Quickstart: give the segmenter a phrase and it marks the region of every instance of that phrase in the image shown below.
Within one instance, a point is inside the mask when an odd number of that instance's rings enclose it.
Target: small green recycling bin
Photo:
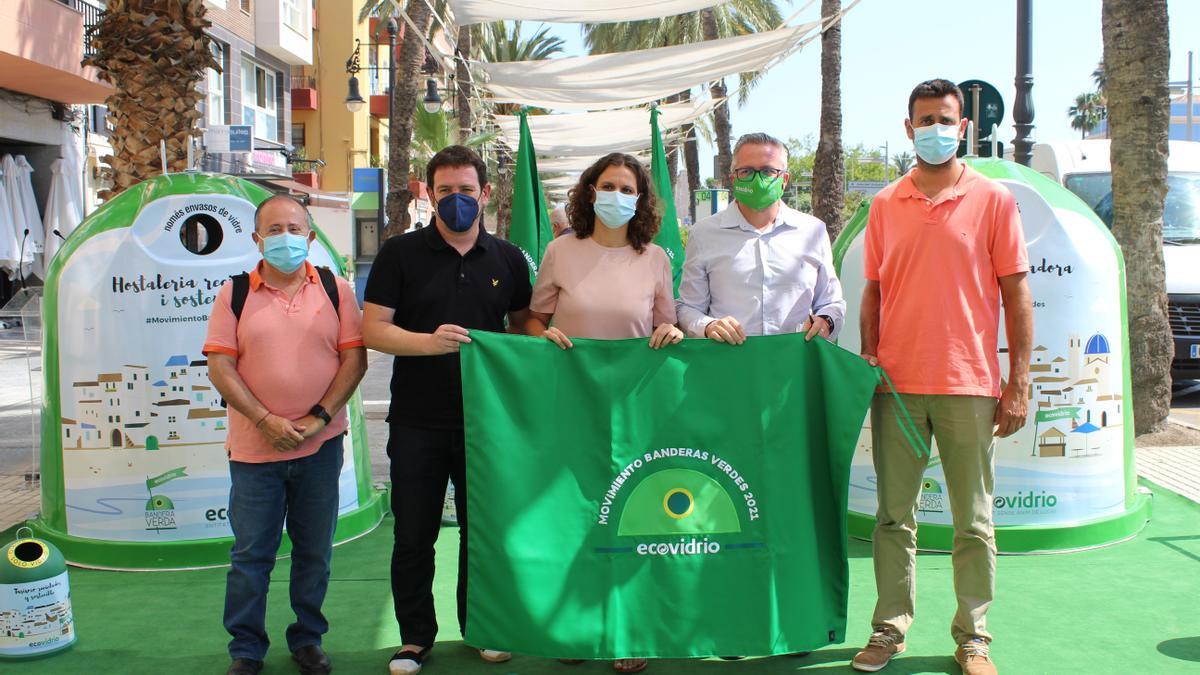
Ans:
[[[0,659],[6,660],[43,656],[67,649],[74,644],[76,637],[74,629],[67,569],[63,554],[50,543],[32,536],[32,530],[24,527],[17,530],[17,538],[0,551]]]

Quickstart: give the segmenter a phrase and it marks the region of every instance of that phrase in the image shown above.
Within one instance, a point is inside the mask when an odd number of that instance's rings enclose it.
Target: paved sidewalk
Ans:
[[[1190,446],[1181,447],[1139,447],[1136,452],[1136,462],[1138,474],[1160,486],[1177,493],[1193,501],[1200,503],[1200,447]]]

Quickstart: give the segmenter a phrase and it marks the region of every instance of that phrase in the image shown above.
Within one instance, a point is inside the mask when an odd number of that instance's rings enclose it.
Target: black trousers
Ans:
[[[433,429],[408,426],[392,423],[390,429],[387,451],[390,459],[391,493],[391,508],[394,518],[394,544],[391,565],[391,581],[396,617],[403,643],[428,647],[434,644],[438,629],[432,590],[435,566],[435,543],[439,535],[446,487],[448,478],[453,482],[460,536],[457,584],[457,612],[460,629],[465,635],[467,578],[467,526],[464,434],[462,429]]]

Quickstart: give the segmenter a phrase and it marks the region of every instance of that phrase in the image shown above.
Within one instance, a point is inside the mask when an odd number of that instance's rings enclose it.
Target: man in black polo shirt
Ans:
[[[388,240],[375,259],[365,293],[363,336],[368,347],[395,355],[391,384],[390,431],[387,449],[391,464],[391,506],[395,521],[391,576],[396,616],[403,644],[388,663],[392,675],[418,673],[436,639],[437,628],[432,591],[434,572],[434,544],[437,539],[447,478],[454,482],[460,541],[457,599],[460,629],[465,629],[467,525],[464,434],[459,349],[473,330],[504,332],[506,314],[510,326],[524,326],[532,291],[525,259],[517,247],[488,233],[480,225],[480,215],[490,195],[485,163],[472,150],[453,145],[437,153],[427,165],[428,186],[437,205],[433,224]],[[483,659],[500,663],[511,658],[507,652],[479,649]]]

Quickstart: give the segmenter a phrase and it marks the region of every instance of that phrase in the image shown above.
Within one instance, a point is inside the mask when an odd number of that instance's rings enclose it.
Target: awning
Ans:
[[[349,197],[320,191],[290,179],[271,178],[261,181],[275,188],[280,188],[293,196],[299,197],[310,206],[340,209],[349,209],[350,203]]]
[[[494,101],[520,103],[532,106],[573,111],[609,109],[637,105],[663,99],[682,91],[734,74],[759,71],[786,57],[819,35],[820,22],[809,22],[802,25],[731,38],[637,51],[532,61],[489,63],[480,62],[475,65],[487,76],[478,85],[490,93]]]

